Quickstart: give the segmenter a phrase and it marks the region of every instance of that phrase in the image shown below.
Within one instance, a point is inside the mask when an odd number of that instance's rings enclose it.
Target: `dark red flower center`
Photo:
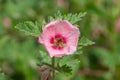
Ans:
[[[50,39],[50,43],[52,44],[52,48],[61,50],[62,49],[65,47],[66,43],[66,38],[59,34],[57,35],[56,35]]]

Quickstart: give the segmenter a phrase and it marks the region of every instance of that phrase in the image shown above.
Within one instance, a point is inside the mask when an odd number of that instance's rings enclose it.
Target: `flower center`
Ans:
[[[65,47],[66,43],[66,38],[59,34],[57,36],[56,34],[54,38],[53,36],[50,40],[51,45],[52,43],[52,48],[61,50],[62,49]]]

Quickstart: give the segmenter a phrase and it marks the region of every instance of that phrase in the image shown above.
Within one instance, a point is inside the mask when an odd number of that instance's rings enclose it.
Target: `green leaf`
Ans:
[[[42,30],[42,26],[43,27],[48,23],[44,20],[43,20],[41,25],[36,22],[34,23],[31,21],[27,21],[20,23],[15,26],[15,28],[23,32],[27,35],[36,36],[37,37],[41,34]],[[64,15],[63,15],[59,12],[55,14],[53,18],[51,15],[48,19],[49,22],[59,20],[67,20],[73,24],[74,24],[82,19],[83,16],[85,16],[86,12],[77,14],[78,13],[74,14],[70,14],[72,13]]]
[[[61,71],[59,72],[62,72],[66,74],[71,74],[72,72],[72,67],[67,65],[66,63],[65,65],[63,65],[57,68]]]
[[[78,13],[74,14],[71,13],[63,15],[59,10],[53,17],[51,16],[48,18],[51,23],[51,21],[60,20],[67,20],[71,23],[74,24],[79,21],[82,20],[82,16],[83,18],[86,14],[86,12],[82,13],[83,12],[76,14]]]
[[[34,23],[31,21],[25,21],[25,22],[17,24],[15,27],[16,28],[21,31],[25,33],[27,35],[36,36],[36,37],[40,35],[42,31],[42,27],[40,26],[41,25],[36,22]]]
[[[61,72],[56,75],[59,79],[60,80],[70,80],[75,76],[73,75],[77,73],[75,72],[77,72],[79,68],[79,64],[80,60],[75,58],[73,57],[75,56],[69,55],[61,58],[57,58],[56,60],[57,66],[56,68],[59,68],[57,69]]]
[[[47,52],[43,50],[38,51],[41,53],[39,53],[40,57],[39,58],[40,62],[39,60],[39,65],[43,65],[45,63],[49,63],[47,64],[51,63],[51,58]]]
[[[43,45],[39,45],[38,49],[39,47],[39,53],[38,51],[35,55],[34,53],[35,58],[37,58],[37,64],[40,66],[45,64],[49,65],[47,64],[51,63],[51,58],[46,50]]]
[[[86,46],[95,44],[96,43],[84,37],[82,37],[79,42],[79,46],[83,47]]]
[[[59,71],[61,69],[61,70],[60,72],[67,74],[69,74],[74,73],[77,69],[78,65],[80,61],[78,59],[74,59],[72,55],[68,55],[68,56],[63,57],[59,59],[56,59],[56,63],[59,64],[57,66],[59,69],[60,67]],[[64,70],[67,66],[68,68],[65,70]],[[61,67],[62,68],[63,68],[62,70]],[[68,70],[67,71],[67,69],[68,69]]]
[[[65,14],[63,19],[66,20],[70,21],[73,25],[74,24],[79,21],[82,20],[82,16],[83,18],[86,14],[86,12],[82,13],[76,14],[78,13],[74,14],[70,14],[72,13],[66,15]]]

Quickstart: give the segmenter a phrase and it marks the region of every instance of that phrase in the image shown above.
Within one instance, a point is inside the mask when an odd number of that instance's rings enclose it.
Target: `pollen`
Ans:
[[[50,39],[51,47],[54,49],[58,49],[59,50],[63,49],[66,45],[66,38],[59,34],[57,35],[56,35]]]

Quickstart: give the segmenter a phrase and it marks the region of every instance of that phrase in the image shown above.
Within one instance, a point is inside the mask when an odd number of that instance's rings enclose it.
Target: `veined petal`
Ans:
[[[46,25],[44,29],[42,34],[40,35],[39,39],[39,43],[43,44],[51,57],[56,57],[60,58],[58,57],[63,57],[63,56],[72,54],[76,51],[79,37],[80,35],[79,29],[75,26],[70,23],[66,20],[61,20],[57,21],[51,22],[50,23]],[[60,44],[64,44],[64,46],[62,45]],[[53,48],[54,47],[56,48]]]
[[[65,54],[64,50],[56,50],[51,47],[46,47],[47,50],[50,55],[50,57],[61,57],[65,56]]]
[[[73,28],[73,29],[67,36],[68,41],[68,45],[78,46],[77,45],[80,34],[79,29],[77,28]]]
[[[73,29],[67,36],[67,45],[68,53],[66,54],[72,54],[76,51],[79,37],[80,35],[79,29],[77,28],[73,28]]]
[[[43,44],[43,43],[47,41],[48,43],[50,39],[50,38],[54,36],[55,36],[55,32],[54,25],[55,22],[52,22],[48,25],[46,25],[43,31],[43,32],[39,38],[39,42]]]
[[[76,50],[76,46],[69,46],[67,47],[68,51],[66,54],[68,54],[66,55],[73,54]]]
[[[68,21],[64,20],[62,21],[56,21],[54,24],[55,34],[61,34],[63,36],[67,35],[72,29],[72,26]]]

